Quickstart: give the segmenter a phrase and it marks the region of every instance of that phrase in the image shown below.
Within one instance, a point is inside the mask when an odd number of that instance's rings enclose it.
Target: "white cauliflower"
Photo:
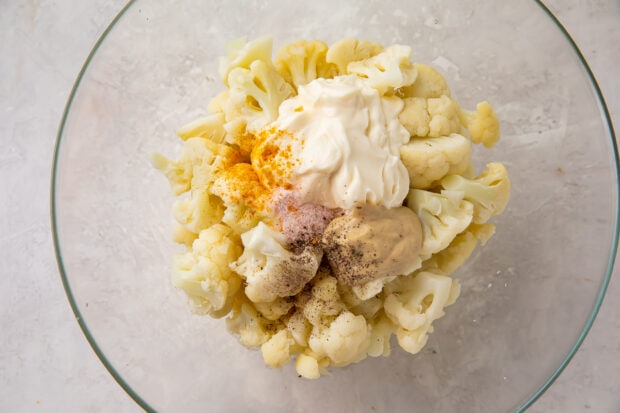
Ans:
[[[431,98],[427,99],[427,109],[430,117],[429,126],[429,131],[428,136],[431,137],[447,136],[453,133],[461,133],[460,108],[457,102],[444,94],[440,98]]]
[[[328,323],[342,312],[346,308],[342,300],[338,291],[338,284],[337,279],[329,274],[322,267],[313,282],[312,287],[309,291],[305,291],[298,295],[296,306],[301,309],[306,319],[314,326],[319,326]]]
[[[406,144],[400,147],[400,157],[408,172],[410,180],[410,187],[418,189],[426,189],[433,186],[448,174],[462,174],[467,170],[470,164],[471,145],[469,140],[462,135],[451,134],[447,136],[434,138],[413,138]]]
[[[173,286],[183,290],[188,296],[195,311],[199,313],[205,313],[215,317],[220,317],[229,312],[232,305],[232,298],[239,288],[241,283],[241,278],[228,268],[228,263],[237,259],[242,250],[240,242],[230,229],[224,225],[216,224],[200,232],[199,236],[193,243],[191,251],[175,256],[172,279]]]
[[[403,99],[404,104],[403,109],[399,115],[399,120],[412,137],[426,137],[429,133],[430,116],[427,109],[427,99],[420,97],[408,97]]]
[[[417,76],[415,81],[412,85],[401,88],[398,92],[398,96],[407,98],[409,97],[428,98],[439,98],[444,95],[449,97],[451,94],[445,79],[435,68],[421,63],[412,63],[417,72]]]
[[[328,357],[330,361],[330,365],[338,366],[342,366],[359,361],[367,356],[366,351],[369,345],[370,339],[370,327],[368,326],[364,317],[360,315],[356,316],[352,313],[348,311],[343,311],[338,317],[327,326],[323,325],[313,327],[309,340],[309,346],[313,352],[320,356]]]
[[[480,224],[487,222],[491,216],[500,214],[505,208],[508,202],[510,195],[510,183],[507,171],[503,164],[499,163],[490,163],[486,165],[488,169],[475,179],[468,179],[458,175],[449,175],[441,180],[441,186],[445,189],[451,191],[457,191],[463,194],[464,199],[470,202],[474,205],[474,211],[473,222]]]
[[[444,307],[453,303],[458,296],[460,289],[457,281],[447,276],[428,272],[420,272],[413,276],[408,277],[403,291],[391,293],[385,298],[384,311],[391,321],[397,325],[396,335],[400,346],[406,351],[414,354],[420,351],[426,343],[428,337],[428,333],[432,332],[432,322],[444,315]]]
[[[224,208],[221,200],[217,197],[205,191],[193,192],[187,197],[176,200],[173,204],[173,215],[176,221],[188,231],[196,234],[209,227],[220,222],[224,214]]]
[[[342,75],[350,73],[347,70],[349,63],[365,60],[374,56],[380,53],[384,50],[383,46],[379,44],[363,40],[359,40],[354,38],[345,38],[331,45],[328,49],[326,56],[326,62],[335,64],[338,69],[338,74]]]
[[[245,278],[247,284],[245,292],[249,299],[255,302],[272,302],[278,297],[285,297],[292,296],[300,292],[307,282],[311,280],[317,272],[322,256],[322,251],[317,247],[308,247],[299,254],[295,254],[285,249],[286,237],[282,234],[270,228],[261,221],[255,228],[241,235],[244,251],[237,261],[231,263],[230,267]]]
[[[415,81],[417,74],[416,70],[411,62],[411,50],[409,46],[394,45],[389,47],[382,52],[374,56],[361,61],[355,61],[348,64],[347,69],[348,72],[367,79],[367,83],[372,87],[379,91],[382,95],[399,88],[410,85]]]
[[[495,226],[487,223],[488,224],[471,224],[467,230],[456,236],[447,248],[435,254],[430,258],[424,262],[423,269],[450,275],[464,263],[472,254],[478,242],[484,245],[489,238],[494,234]]]
[[[295,346],[295,341],[286,329],[282,329],[272,336],[269,340],[262,344],[261,349],[262,354],[265,364],[271,367],[279,368],[288,363],[291,359],[292,348]]]
[[[299,375],[307,379],[318,379],[321,375],[327,373],[326,369],[329,365],[329,359],[326,357],[321,357],[315,354],[308,348],[304,353],[299,355],[296,360],[296,370]]]
[[[208,139],[216,143],[223,143],[226,133],[224,127],[225,119],[223,113],[215,113],[207,116],[198,118],[193,121],[188,123],[176,131],[176,133],[181,139],[186,140],[195,137],[200,137]]]
[[[407,206],[413,210],[418,216],[421,221],[424,235],[422,248],[420,252],[420,257],[424,260],[428,258],[433,254],[445,249],[456,236],[467,228],[472,221],[474,209],[472,203],[465,200],[459,200],[436,193],[423,190],[411,189],[407,198]]]
[[[293,314],[284,321],[286,327],[297,344],[302,347],[307,347],[308,343],[308,340],[312,327],[305,317],[302,311],[296,310]]]
[[[192,189],[192,192],[207,190],[213,181],[216,173],[239,161],[239,155],[235,150],[226,145],[216,143],[207,138],[199,137],[193,137],[186,140],[181,150],[181,154],[177,160],[171,160],[157,153],[152,155],[152,164],[163,173],[168,179],[174,194],[179,195]]]
[[[266,319],[274,321],[279,319],[289,313],[290,309],[294,306],[294,300],[288,298],[284,298],[278,297],[274,301],[270,302],[254,302],[255,307]]]
[[[261,61],[271,65],[272,45],[273,42],[271,37],[263,36],[247,43],[247,38],[242,38],[231,41],[227,43],[227,55],[220,58],[219,67],[219,73],[224,85],[229,86],[229,75],[232,70],[236,68],[241,68],[248,69],[254,61]]]
[[[485,147],[489,148],[494,146],[500,138],[500,130],[499,121],[491,105],[488,102],[484,101],[477,105],[477,112],[471,112],[463,110],[460,113],[461,121],[469,131],[472,142],[477,143],[482,143]]]
[[[270,339],[274,332],[281,330],[283,327],[281,323],[267,320],[258,313],[253,304],[243,297],[235,301],[233,307],[231,315],[226,320],[226,324],[229,331],[237,336],[242,344],[247,347],[258,347]]]
[[[367,352],[369,356],[374,357],[384,356],[385,357],[389,356],[391,352],[390,340],[395,328],[395,327],[391,320],[383,313],[377,321],[369,323],[371,327],[371,333],[369,346]]]
[[[324,42],[317,40],[308,41],[306,40],[301,40],[296,42],[287,44],[280,48],[277,52],[274,60],[274,64],[277,70],[288,83],[293,86],[296,91],[300,85],[304,85],[317,78],[332,78],[338,71],[337,67],[333,64],[326,62],[326,55],[328,47]]]
[[[338,290],[343,302],[350,311],[357,315],[363,315],[368,320],[373,319],[378,312],[383,308],[383,300],[375,295],[375,294],[367,299],[360,298],[354,291],[352,287],[341,283],[338,283]],[[383,288],[383,283],[380,287]]]
[[[226,121],[238,123],[244,122],[248,131],[255,132],[274,120],[278,117],[278,108],[283,101],[293,95],[294,92],[292,88],[275,69],[272,65],[260,60],[256,60],[250,64],[249,68],[238,67],[231,70],[228,76],[229,92],[229,98],[223,105]]]

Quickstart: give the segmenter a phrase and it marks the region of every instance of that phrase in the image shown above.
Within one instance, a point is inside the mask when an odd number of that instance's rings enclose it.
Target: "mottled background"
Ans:
[[[49,190],[51,158],[61,114],[75,77],[95,41],[125,2],[121,0],[92,0],[80,2],[70,0],[42,1],[1,0],[0,8],[0,412],[49,411],[89,412],[94,411],[134,412],[141,410],[114,381],[92,351],[74,319],[62,287],[55,262],[50,231],[49,208]],[[553,386],[530,410],[536,412],[620,412],[620,281],[615,274],[598,318],[584,344],[568,367]],[[548,0],[547,4],[569,31],[583,52],[600,84],[617,128],[620,127],[620,83],[616,68],[620,62],[620,3],[616,0]]]

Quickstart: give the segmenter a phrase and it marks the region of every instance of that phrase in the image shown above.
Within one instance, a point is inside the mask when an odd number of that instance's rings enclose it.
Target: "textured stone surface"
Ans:
[[[49,174],[57,127],[74,79],[96,39],[123,4],[121,0],[96,0],[85,2],[62,0],[53,2],[5,0],[0,7],[0,152],[0,325],[0,411],[61,411],[78,412],[101,411],[132,412],[141,410],[115,382],[92,351],[74,319],[60,282],[53,253],[49,220]],[[599,316],[582,347],[564,372],[552,387],[530,410],[537,412],[620,412],[620,281],[615,274]],[[619,82],[615,67],[620,61],[620,4],[614,0],[549,0],[548,4],[575,39],[598,79],[617,127],[620,123]]]

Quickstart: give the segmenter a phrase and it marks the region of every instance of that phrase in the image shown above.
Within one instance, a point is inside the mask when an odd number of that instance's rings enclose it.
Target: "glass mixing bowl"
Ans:
[[[544,6],[534,1],[364,1],[315,0],[311,2],[186,0],[182,2],[136,0],[126,6],[97,43],[78,78],[60,127],[54,165],[52,199],[54,238],[63,282],[79,323],[98,356],[118,382],[143,408],[161,411],[380,412],[504,412],[527,408],[552,383],[579,347],[596,314],[610,276],[617,243],[618,158],[614,136],[602,96],[582,56],[564,29]],[[468,109],[485,98],[493,104],[502,123],[502,141],[492,150],[475,150],[476,165],[492,160],[505,162],[513,182],[512,199],[506,211],[495,220],[498,233],[455,274],[462,282],[461,297],[436,324],[424,351],[412,357],[395,346],[390,358],[371,358],[313,381],[298,378],[291,366],[278,370],[264,367],[260,352],[245,349],[227,331],[222,321],[191,314],[184,296],[170,285],[171,255],[180,249],[172,243],[171,194],[166,179],[149,164],[152,151],[173,155],[181,148],[173,131],[204,112],[207,101],[222,89],[215,69],[228,40],[246,35],[252,38],[267,34],[274,37],[275,47],[294,40],[319,38],[329,43],[350,35],[387,44],[400,43],[412,46],[414,60],[435,65],[445,74],[455,97]]]

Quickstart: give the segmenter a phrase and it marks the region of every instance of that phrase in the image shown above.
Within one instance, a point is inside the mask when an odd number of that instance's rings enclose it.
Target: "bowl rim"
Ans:
[[[129,0],[114,17],[96,41],[83,64],[72,87],[63,112],[57,133],[52,161],[50,191],[50,214],[54,251],[62,283],[73,313],[83,333],[92,349],[108,371],[125,392],[142,408],[148,412],[156,412],[124,379],[107,358],[97,343],[89,329],[79,309],[69,281],[62,257],[57,218],[56,191],[60,148],[64,131],[72,104],[83,78],[99,48],[116,25],[137,0]],[[616,211],[614,227],[614,234],[605,275],[591,312],[577,339],[561,363],[538,389],[527,397],[527,400],[515,411],[523,412],[533,405],[551,386],[570,362],[580,347],[591,328],[597,316],[601,306],[612,275],[618,247],[620,224],[619,220],[620,212],[620,159],[616,137],[610,113],[599,85],[590,67],[581,51],[574,40],[563,25],[548,7],[540,0],[533,0],[551,20],[564,36],[578,58],[592,86],[607,128],[613,151],[616,177],[616,192],[615,201]]]

